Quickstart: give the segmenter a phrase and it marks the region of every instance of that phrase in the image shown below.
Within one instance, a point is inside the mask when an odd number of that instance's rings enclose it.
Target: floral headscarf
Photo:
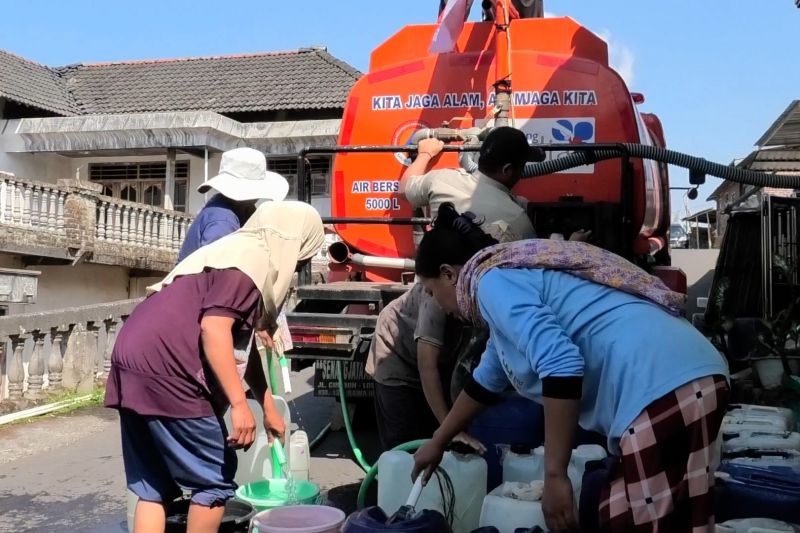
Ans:
[[[477,302],[478,283],[484,274],[494,268],[537,268],[553,270],[561,270],[586,280],[629,293],[657,304],[673,315],[678,315],[685,304],[685,295],[672,291],[658,278],[651,275],[618,255],[584,242],[541,239],[533,239],[495,245],[480,251],[468,261],[461,270],[457,283],[457,298],[460,312],[463,318],[476,325],[482,324]]]

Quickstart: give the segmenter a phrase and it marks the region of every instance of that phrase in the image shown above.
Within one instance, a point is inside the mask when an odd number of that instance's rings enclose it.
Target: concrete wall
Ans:
[[[161,281],[162,277],[139,277],[135,278],[130,278],[129,289],[129,298],[141,298],[145,296],[147,287]]]
[[[24,178],[55,183],[59,179],[67,179],[75,177],[71,174],[70,159],[56,154],[48,154],[16,153],[24,150],[24,145],[21,137],[14,133],[19,121],[15,120],[0,120],[0,171],[10,172],[20,178]]]
[[[38,298],[36,303],[27,307],[26,312],[40,312],[49,310],[123,300],[129,298],[129,273],[127,269],[118,267],[90,264],[80,264],[74,267],[69,265],[61,266],[40,266],[34,268],[42,272],[39,281]]]
[[[316,208],[319,212],[322,217],[327,217],[331,216],[331,197],[313,197],[312,200],[312,206]]]
[[[69,265],[40,265],[26,266],[20,256],[0,253],[0,267],[40,271],[37,300],[34,304],[8,304],[8,315],[42,312],[70,307],[90,305],[145,296],[146,287],[159,281],[161,277],[131,277],[128,268],[83,263],[73,267]]]
[[[83,263],[73,267],[69,265],[43,265],[25,266],[20,257],[9,254],[0,254],[0,267],[41,271],[38,283],[38,292],[36,302],[32,304],[8,304],[8,314],[12,316],[24,313],[33,313],[78,306],[90,305],[144,296],[144,288],[155,281],[147,277],[146,282],[139,283],[139,278],[130,278],[128,268]]]
[[[708,297],[713,279],[714,271],[719,253],[719,249],[703,249],[699,250],[689,249],[677,249],[671,251],[672,257],[672,265],[683,270],[687,277],[688,292],[687,311],[687,316],[700,312],[696,305],[698,297]]]

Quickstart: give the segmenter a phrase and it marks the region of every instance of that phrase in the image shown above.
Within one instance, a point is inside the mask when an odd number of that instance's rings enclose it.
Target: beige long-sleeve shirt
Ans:
[[[485,219],[481,228],[501,242],[506,242],[534,238],[535,231],[523,205],[524,201],[514,196],[508,188],[480,172],[470,173],[462,169],[443,169],[432,171],[422,175],[409,177],[402,182],[402,191],[410,203],[416,208],[429,207],[432,217],[436,214],[441,203],[452,202],[459,213],[469,211]]]

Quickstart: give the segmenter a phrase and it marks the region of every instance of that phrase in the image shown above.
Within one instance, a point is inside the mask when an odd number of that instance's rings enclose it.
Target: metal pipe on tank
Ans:
[[[466,145],[470,145],[479,146],[491,130],[491,127],[481,128],[473,127],[464,129],[442,128],[426,128],[418,130],[412,134],[408,144],[417,145],[422,139],[429,138],[436,138],[446,142],[451,141],[464,141]],[[473,154],[469,152],[462,152],[459,158],[460,165],[468,171],[473,173],[477,168],[477,163]]]
[[[511,53],[509,27],[508,0],[495,0],[495,81],[494,85],[495,91],[495,108],[494,115],[496,127],[510,126],[509,121],[512,106],[511,93]]]
[[[350,261],[352,255],[348,246],[346,243],[339,241],[331,244],[328,248],[327,254],[330,261],[334,263],[341,264]]]
[[[435,138],[445,142],[460,141],[464,140],[463,130],[448,128],[424,128],[414,132],[409,140],[409,144],[416,145],[422,140],[428,138]]]
[[[414,271],[415,267],[415,261],[410,259],[402,258],[392,258],[376,256],[371,256],[358,253],[353,254],[346,243],[340,241],[330,245],[328,249],[328,257],[331,262],[338,264],[350,263],[356,265],[365,267],[398,269]]]
[[[411,259],[401,258],[391,258],[375,256],[368,256],[356,253],[352,255],[351,260],[352,263],[360,266],[368,267],[385,268],[406,270],[413,271],[415,268],[415,261]]]
[[[475,159],[475,155],[473,152],[463,151],[459,157],[460,166],[471,173],[478,170],[478,164]],[[481,142],[478,135],[469,135],[464,144],[471,145],[480,145]]]
[[[495,107],[496,105],[495,119],[494,123],[496,127],[504,127],[509,126],[509,119],[511,103],[511,93],[509,84],[501,83],[496,84],[496,94]]]

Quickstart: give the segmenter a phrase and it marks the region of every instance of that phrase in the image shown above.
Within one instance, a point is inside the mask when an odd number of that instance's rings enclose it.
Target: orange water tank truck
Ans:
[[[408,287],[402,282],[412,280],[415,243],[427,222],[426,214],[415,212],[399,192],[399,181],[421,137],[436,136],[449,144],[435,167],[475,167],[475,151],[491,126],[510,125],[525,132],[531,145],[540,147],[543,161],[527,165],[528,178],[519,183],[514,192],[527,198],[529,215],[539,235],[591,229],[593,243],[619,254],[660,276],[672,289],[686,292],[686,277],[670,265],[668,230],[670,223],[668,163],[689,167],[692,185],[703,183],[706,173],[749,184],[764,184],[771,178],[665,150],[664,132],[656,115],[639,112],[645,97],[631,92],[620,75],[609,66],[608,46],[603,40],[571,18],[509,18],[506,0],[483,3],[494,10],[485,22],[466,22],[452,53],[429,54],[437,24],[406,25],[372,52],[368,73],[355,84],[347,100],[336,148],[306,148],[298,158],[302,177],[307,153],[333,153],[331,222],[341,242],[331,247],[328,283],[311,286],[308,273],[301,278],[297,306],[288,318],[295,343],[293,357],[318,359],[315,389],[318,395],[336,395],[334,360],[355,361],[349,376],[348,394],[369,396],[370,381],[360,374],[377,312]],[[301,198],[311,199],[308,176],[298,187]]]
[[[570,18],[534,18],[503,21],[503,9],[494,22],[466,23],[454,53],[432,55],[427,52],[437,25],[406,26],[373,52],[368,73],[355,84],[347,101],[338,141],[339,146],[380,145],[401,145],[416,141],[415,134],[430,130],[461,145],[475,141],[487,125],[508,124],[523,130],[532,145],[575,147],[620,143],[664,145],[657,117],[642,115],[636,107],[644,98],[630,93],[623,79],[609,66],[607,43]],[[514,192],[530,200],[529,211],[539,234],[564,233],[583,228],[592,228],[597,243],[631,258],[655,258],[655,264],[668,265],[667,238],[670,217],[667,166],[640,160],[628,160],[629,168],[623,168],[622,160],[608,160],[522,181]],[[331,214],[336,218],[384,217],[411,218],[415,214],[398,190],[400,176],[410,161],[407,153],[339,153],[333,161]],[[413,226],[348,224],[336,224],[335,230],[348,247],[367,256],[390,258],[414,258]],[[374,280],[398,279],[400,267],[393,272],[364,269],[364,278]],[[441,157],[436,167],[454,167],[460,164],[458,152]],[[557,158],[565,152],[549,150],[546,157]]]

